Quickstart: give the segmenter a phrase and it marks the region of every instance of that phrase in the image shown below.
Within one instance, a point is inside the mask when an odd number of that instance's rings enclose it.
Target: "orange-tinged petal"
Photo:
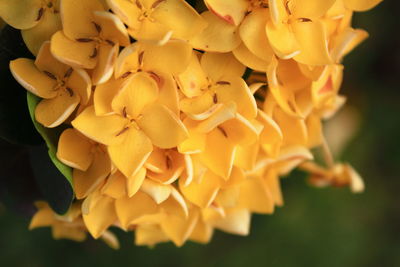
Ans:
[[[143,72],[140,72],[133,75],[120,91],[114,98],[112,102],[112,107],[115,112],[120,114],[125,115],[125,113],[133,118],[137,117],[142,113],[144,108],[149,105],[153,103],[157,99],[159,90],[156,82],[147,74]]]
[[[42,98],[52,98],[56,96],[57,92],[53,90],[55,87],[57,82],[39,70],[35,65],[33,60],[24,58],[20,58],[10,62],[10,69],[13,76],[23,87],[32,93]]]
[[[240,235],[244,236],[249,234],[250,227],[251,213],[246,209],[240,209],[234,208],[236,209],[225,209],[226,216],[222,218],[215,220],[211,223],[214,227],[228,233]]]
[[[137,173],[129,177],[127,177],[126,184],[127,189],[128,193],[128,197],[131,197],[136,194],[142,185],[145,180],[146,174],[146,169],[142,167],[137,172]]]
[[[142,51],[142,47],[137,43],[135,43],[131,45],[124,48],[119,54],[117,59],[115,63],[115,79],[120,78],[123,74],[127,75],[131,73],[132,72],[136,72],[139,68],[139,55]]]
[[[241,41],[239,35],[237,31],[237,27],[222,20],[212,13],[207,11],[201,14],[201,15],[208,25],[205,29],[194,37],[191,42],[194,48],[207,51],[218,52],[231,52],[239,45]]]
[[[186,201],[184,198],[178,191],[175,187],[171,186],[171,193],[169,198],[160,205],[162,212],[169,214],[173,214],[173,215],[185,218],[187,218],[189,214],[188,204],[187,206]]]
[[[257,107],[255,99],[249,88],[246,83],[242,78],[238,77],[228,77],[223,80],[228,83],[220,83],[216,91],[218,102],[224,103],[226,104],[232,101],[237,105],[237,112],[244,116],[246,118],[251,119],[256,117],[257,113]]]
[[[89,168],[85,171],[81,171],[77,169],[74,169],[73,174],[73,179],[74,191],[78,199],[82,199],[86,197],[98,187],[105,179],[109,175],[111,171],[111,162],[109,156],[105,153],[101,151],[97,151],[93,156],[93,161]]]
[[[366,31],[359,29],[346,28],[338,37],[337,43],[331,53],[333,61],[336,62],[340,62],[345,55],[347,54],[363,41],[368,37],[368,33]]]
[[[243,76],[245,70],[245,66],[238,61],[233,55],[232,53],[221,53],[205,52],[201,58],[201,66],[206,73],[208,77],[215,82],[219,81],[225,76]]]
[[[234,166],[232,170],[231,174],[228,180],[223,183],[221,188],[224,189],[234,186],[239,185],[243,182],[246,178],[244,170],[239,167]]]
[[[293,15],[294,16],[298,18],[318,18],[324,16],[327,12],[332,6],[335,2],[337,0],[326,0],[322,1],[318,0],[311,0],[303,1],[299,0],[295,0],[290,2],[289,6],[290,10]]]
[[[38,210],[32,218],[29,227],[30,230],[41,227],[49,226],[53,224],[55,220],[55,218],[54,213],[46,202],[39,201],[34,204],[37,206]]]
[[[281,130],[279,126],[272,118],[262,111],[259,110],[258,116],[258,120],[263,124],[264,128],[260,135],[260,142],[264,151],[265,151],[268,157],[272,157],[274,158],[278,156],[279,152],[283,139],[283,135]]]
[[[211,239],[213,234],[213,229],[210,225],[205,223],[200,219],[199,219],[190,236],[189,239],[196,242],[204,244],[208,243]]]
[[[321,21],[307,21],[305,22],[299,21],[292,24],[294,34],[299,45],[300,49],[300,53],[293,58],[299,62],[304,64],[315,65],[324,65],[332,63],[332,60],[329,54],[328,47],[326,32],[324,26]]]
[[[159,90],[159,95],[157,100],[157,104],[158,103],[165,106],[169,109],[175,114],[178,115],[180,114],[179,103],[179,98],[177,84],[175,80],[171,74],[159,73],[155,74],[150,72],[150,76],[155,78],[157,82],[158,78],[161,82],[161,84],[162,85],[158,84]]]
[[[99,0],[87,0],[83,1],[79,0],[64,0],[60,2],[60,9],[61,17],[63,25],[63,31],[66,36],[72,40],[97,36],[98,32],[95,25],[92,23],[95,21],[94,16],[94,11],[104,11],[104,7]]]
[[[165,184],[170,184],[176,181],[181,175],[185,167],[184,159],[183,155],[173,150],[172,150],[165,152],[165,156],[166,168],[163,172],[159,173],[155,173],[149,172],[147,176],[152,179],[158,182]]]
[[[381,2],[383,0],[348,0],[344,1],[344,3],[347,8],[351,10],[358,11],[366,11],[372,8]]]
[[[83,219],[88,230],[94,238],[99,238],[105,232],[108,227],[114,223],[117,219],[114,206],[114,199],[110,197],[106,196],[102,196],[101,198],[91,210],[88,214],[83,214]]]
[[[115,60],[116,60],[119,50],[119,46],[116,44],[112,46],[109,44],[101,44],[95,51],[97,59],[97,64],[92,73],[92,81],[94,85],[104,83],[110,79],[113,73]]]
[[[272,60],[273,52],[269,44],[265,29],[266,25],[269,20],[269,14],[267,9],[257,9],[250,13],[244,20],[239,29],[240,36],[242,40],[248,49],[255,55],[264,61],[268,64]]]
[[[137,121],[138,125],[151,140],[153,144],[161,148],[171,148],[176,146],[183,141],[188,137],[188,133],[186,128],[179,118],[166,107],[158,104],[154,104],[144,109],[142,115]]]
[[[266,28],[267,35],[270,42],[271,47],[274,51],[277,56],[283,59],[287,59],[291,58],[300,53],[301,48],[294,34],[288,24],[277,25],[275,26],[271,21],[267,23]]]
[[[258,178],[248,178],[240,184],[240,195],[238,203],[238,207],[246,208],[253,212],[265,214],[269,214],[273,213],[274,209],[274,201],[270,192],[267,186],[264,181]]]
[[[154,181],[150,179],[145,179],[142,184],[140,188],[141,191],[147,194],[151,197],[152,197],[154,201],[158,204],[162,203],[163,202],[167,199],[168,199],[171,194],[172,190],[170,185],[165,185]]]
[[[115,42],[122,46],[128,46],[130,43],[128,32],[123,23],[119,18],[119,17],[109,12],[103,11],[95,11],[93,14],[94,20],[100,28],[100,34],[103,39]]]
[[[15,0],[11,1],[7,0],[0,0],[0,17],[8,24],[15,28],[20,29],[28,29],[33,27],[38,24],[43,16],[48,14],[43,14],[45,9],[42,9],[42,2],[39,0]]]
[[[125,128],[127,123],[126,119],[118,115],[96,116],[94,109],[94,106],[90,106],[80,113],[76,119],[72,121],[73,127],[91,139],[95,141],[106,145],[119,143],[123,141],[126,135],[119,133]]]
[[[241,43],[237,48],[233,50],[233,53],[239,62],[248,67],[257,71],[264,72],[267,70],[268,66],[268,61],[265,61],[260,58],[254,54],[248,49],[244,43]]]
[[[150,154],[153,148],[151,142],[147,136],[140,130],[136,128],[136,125],[131,125],[129,129],[121,135],[125,135],[125,139],[121,143],[113,145],[108,145],[108,150],[110,157],[112,161],[115,165],[126,177],[130,177],[136,174],[143,165],[146,160]]]
[[[234,165],[238,167],[242,168],[245,170],[250,170],[254,169],[256,162],[257,157],[259,150],[259,144],[260,143],[256,142],[251,145],[243,146],[237,146],[236,153],[235,151]]]
[[[157,204],[151,197],[146,194],[142,192],[138,191],[136,194],[129,198],[128,197],[120,198],[115,201],[115,208],[117,215],[122,227],[126,229],[136,220],[146,215],[155,214],[158,210]]]
[[[293,117],[288,115],[280,109],[276,109],[274,115],[274,119],[280,127],[282,131],[284,145],[306,145],[308,141],[307,130],[304,119]]]
[[[120,172],[117,171],[109,177],[104,185],[101,190],[102,193],[115,199],[118,199],[123,197],[127,195],[126,186],[126,179],[124,175]]]
[[[92,143],[85,137],[77,131],[73,129],[67,129],[61,134],[58,142],[57,157],[60,161],[69,166],[82,171],[86,171],[89,167],[92,162],[93,158],[92,149]]]
[[[166,219],[161,221],[161,227],[166,235],[173,241],[176,246],[182,246],[189,237],[193,230],[199,217],[198,211],[194,209],[190,211],[188,218],[178,216],[171,214]]]
[[[228,179],[231,173],[232,168],[233,164],[236,147],[228,140],[223,131],[221,131],[218,127],[207,134],[206,146],[204,150],[200,155],[201,160],[203,164],[207,166],[211,171],[225,179]]]
[[[159,3],[150,16],[161,24],[173,31],[173,37],[178,39],[189,40],[196,34],[205,28],[206,24],[202,17],[198,14],[196,10],[191,7],[188,3],[182,0],[167,0]],[[154,3],[157,1],[151,1]]]
[[[323,143],[323,139],[322,124],[321,119],[318,115],[312,114],[306,119],[306,123],[308,135],[308,147],[312,148],[320,145]]]
[[[180,86],[180,90],[186,97],[191,98],[199,96],[203,94],[203,90],[208,86],[208,82],[206,73],[206,69],[202,68],[200,64],[199,59],[196,53],[192,53],[189,64],[184,72],[180,73],[177,78],[177,81]]]
[[[109,115],[115,113],[112,107],[112,101],[117,94],[124,85],[128,80],[124,79],[116,79],[112,78],[105,83],[96,86],[94,93],[94,106],[96,115],[99,116]]]
[[[228,2],[223,0],[206,0],[205,3],[210,11],[212,12],[220,18],[228,23],[238,26],[242,21],[246,14],[249,4],[246,0],[232,0]]]
[[[45,41],[49,41],[54,33],[62,29],[61,20],[59,15],[52,12],[45,12],[43,17],[35,27],[28,29],[22,30],[21,32],[24,42],[30,51],[35,55],[37,55],[39,51],[41,46]]]
[[[148,71],[167,73],[175,75],[185,71],[190,62],[192,54],[192,47],[186,42],[179,40],[171,40],[163,45],[156,45],[148,44],[144,47],[143,62],[143,68]]]
[[[60,89],[57,96],[51,99],[43,99],[37,106],[35,110],[35,119],[40,123],[46,127],[51,128],[57,127],[61,124],[71,115],[78,105],[80,101],[80,97],[71,90],[64,89]]]
[[[278,63],[275,75],[277,75],[279,85],[283,86],[289,89],[294,92],[304,89],[310,86],[310,79],[308,78],[302,73],[298,63],[295,60],[292,59],[288,60],[279,60]],[[275,60],[273,59],[272,63]]]
[[[210,171],[205,173],[205,174],[200,183],[195,182],[195,181],[186,186],[183,183],[181,179],[179,185],[180,190],[185,197],[187,199],[201,208],[207,208],[214,200],[223,182],[221,178]]]
[[[79,68],[92,69],[96,66],[97,62],[97,57],[91,57],[95,48],[96,43],[92,42],[80,42],[73,40],[67,38],[62,31],[58,31],[52,36],[51,41],[51,51],[54,56],[60,61],[68,65]]]

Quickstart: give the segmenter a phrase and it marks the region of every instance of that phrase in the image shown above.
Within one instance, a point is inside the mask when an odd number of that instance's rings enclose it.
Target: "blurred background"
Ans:
[[[345,75],[342,92],[349,97],[348,109],[344,110],[329,127],[350,127],[354,133],[338,156],[340,160],[349,161],[362,175],[366,184],[366,191],[360,195],[352,195],[348,189],[318,189],[310,187],[303,172],[295,172],[281,181],[286,204],[282,208],[278,208],[272,216],[253,216],[251,231],[249,237],[239,237],[217,232],[209,245],[189,243],[178,249],[172,244],[161,244],[152,249],[134,246],[132,235],[116,230],[121,242],[121,250],[114,251],[101,242],[89,239],[82,244],[65,240],[53,241],[49,228],[28,231],[29,220],[27,207],[13,199],[4,187],[0,191],[4,200],[0,204],[0,266],[115,266],[119,265],[138,266],[323,266],[400,266],[400,85],[400,39],[399,20],[394,11],[400,10],[398,1],[387,0],[371,11],[354,15],[354,26],[366,29],[371,37],[345,58]],[[18,179],[20,170],[13,168],[11,172],[13,179],[13,189],[28,196],[34,186]],[[18,151],[15,147],[2,145],[2,151]],[[0,157],[2,169],[6,168],[7,157]]]

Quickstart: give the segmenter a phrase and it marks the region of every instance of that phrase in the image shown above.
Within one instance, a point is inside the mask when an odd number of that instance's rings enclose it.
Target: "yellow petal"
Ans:
[[[218,105],[218,108],[213,112],[211,116],[197,124],[195,130],[201,133],[207,133],[211,131],[223,123],[235,117],[236,107],[235,103],[231,102],[229,102],[225,105]]]
[[[271,21],[267,23],[266,28],[267,35],[270,42],[271,47],[274,51],[277,56],[283,59],[287,59],[291,58],[300,53],[301,48],[298,43],[296,39],[294,34],[288,24],[277,25],[275,26]]]
[[[327,0],[323,1],[315,0],[311,0],[303,1],[299,0],[295,0],[290,2],[289,7],[293,16],[297,17],[298,18],[318,18],[325,15],[335,2],[335,0]]]
[[[186,201],[184,198],[178,191],[175,187],[171,186],[171,193],[169,198],[160,205],[161,208],[164,213],[168,214],[172,214],[179,217],[188,218],[189,213],[188,204],[187,206]]]
[[[258,178],[247,178],[240,186],[240,196],[238,206],[249,210],[253,212],[265,214],[269,214],[273,213],[274,209],[274,201],[270,192],[264,181]]]
[[[157,102],[158,103],[165,106],[173,112],[174,114],[179,115],[180,113],[179,104],[179,100],[177,84],[174,78],[171,74],[157,73],[158,74],[150,73],[151,78],[155,75],[156,81],[159,80],[161,81],[161,86],[160,84],[158,85],[159,89],[159,96]]]
[[[52,54],[50,48],[50,41],[46,41],[41,45],[40,50],[39,50],[35,60],[35,64],[38,69],[43,72],[46,71],[50,73],[59,78],[63,78],[66,73],[70,67],[62,63],[55,58]]]
[[[231,53],[219,53],[205,52],[201,58],[201,65],[203,69],[207,74],[209,78],[215,82],[219,81],[225,76],[243,76],[245,70],[245,66],[238,61]],[[190,97],[192,96],[187,96]]]
[[[141,191],[147,194],[151,197],[152,197],[154,201],[158,204],[162,203],[163,202],[167,199],[168,199],[172,191],[171,187],[170,185],[166,185],[153,181],[150,179],[145,179],[142,184],[140,188]]]
[[[142,51],[142,47],[138,44],[140,43],[135,43],[131,45],[124,48],[119,54],[117,59],[115,63],[115,79],[119,78],[124,75],[128,75],[133,72],[135,72],[140,68],[139,63],[139,56]]]
[[[60,61],[70,66],[79,68],[92,69],[96,66],[97,62],[97,58],[92,56],[95,49],[95,42],[80,42],[73,40],[67,38],[62,31],[58,31],[52,36],[51,41],[51,51],[54,56]]]
[[[127,123],[126,119],[118,115],[96,116],[93,106],[90,106],[80,113],[76,119],[72,121],[73,127],[91,139],[97,142],[108,145],[122,142],[124,139],[124,134],[120,134],[125,127]]]
[[[274,24],[275,25],[279,25],[286,21],[288,16],[289,15],[286,7],[285,6],[285,2],[281,0],[269,0],[268,3],[270,14],[271,19]]]
[[[175,75],[180,73],[184,71],[187,67],[189,65],[192,54],[192,47],[186,42],[179,40],[171,40],[163,45],[153,45],[149,44],[145,46],[144,50],[143,59],[143,68],[148,71],[167,73]]]
[[[109,12],[103,11],[95,11],[93,14],[94,20],[100,28],[100,34],[103,39],[111,41],[117,43],[122,46],[128,46],[130,43],[128,32],[123,23],[117,16]]]
[[[43,14],[45,9],[42,9],[42,2],[39,0],[16,0],[12,1],[6,0],[0,0],[0,17],[8,24],[15,28],[20,29],[28,29],[33,27],[38,24],[42,17],[48,14]]]
[[[240,38],[236,26],[232,25],[221,19],[212,13],[208,11],[201,14],[201,15],[208,24],[207,28],[206,28],[192,39],[191,42],[194,48],[207,51],[218,52],[229,52],[234,50],[240,43]]]
[[[77,227],[69,227],[61,224],[57,224],[52,227],[52,235],[55,240],[62,239],[68,239],[81,242],[85,240],[86,238],[86,231]]]
[[[87,138],[82,135],[77,131],[73,129],[67,129],[60,135],[58,143],[57,153],[57,157],[60,161],[69,166],[82,171],[86,171],[89,167],[92,162],[93,158],[92,151],[92,143]]]
[[[138,117],[142,112],[145,107],[153,103],[157,99],[159,90],[157,85],[155,81],[149,77],[146,73],[140,72],[133,75],[120,91],[114,98],[112,102],[112,107],[115,112],[124,115],[126,114],[134,118]]]
[[[259,110],[258,116],[258,120],[263,124],[264,128],[260,135],[260,142],[262,146],[268,157],[272,157],[274,158],[278,156],[279,152],[283,139],[283,135],[281,130],[277,123],[269,116],[264,112]]]
[[[236,147],[228,140],[223,131],[222,132],[218,127],[207,134],[207,138],[205,150],[201,154],[200,152],[200,157],[203,164],[207,166],[211,171],[225,179],[229,177],[232,169]]]
[[[295,35],[300,48],[300,53],[293,58],[299,62],[304,64],[315,65],[324,65],[332,63],[331,57],[330,57],[328,49],[328,45],[326,33],[324,26],[320,21],[307,21],[305,22],[299,21],[292,24],[293,26],[293,31]]]
[[[49,204],[42,202],[46,205],[44,207],[40,208],[39,209],[34,215],[31,220],[29,227],[30,230],[41,227],[49,226],[53,224],[56,219],[55,218],[54,213],[48,205]]]
[[[182,193],[185,197],[187,199],[194,204],[201,208],[205,208],[209,206],[214,200],[222,184],[222,179],[210,171],[207,171],[200,183],[195,182],[195,181],[191,183],[187,186],[183,185],[180,179],[179,187]]]
[[[150,172],[148,173],[148,177],[158,182],[165,184],[170,184],[176,181],[181,175],[185,167],[184,159],[183,155],[173,150],[166,152],[165,158],[166,166],[166,170],[160,173],[154,173]]]
[[[244,43],[241,43],[237,48],[233,50],[233,54],[237,59],[239,61],[246,66],[257,71],[264,72],[267,70],[268,66],[268,61],[265,61],[260,58],[254,54],[248,49]]]
[[[123,197],[127,195],[126,186],[126,179],[124,175],[120,172],[119,173],[118,171],[113,174],[109,176],[109,177],[104,185],[101,190],[102,193],[111,197],[115,199],[118,199]]]
[[[349,9],[356,11],[366,11],[372,8],[381,2],[383,0],[347,0],[345,1],[344,2],[346,7]]]
[[[232,101],[237,105],[237,112],[244,116],[246,118],[251,119],[256,117],[257,113],[257,107],[255,99],[249,88],[246,83],[242,78],[238,77],[231,77],[224,79],[225,84],[221,82],[217,88],[216,91],[218,102],[227,104]]]
[[[340,62],[345,55],[347,54],[363,41],[368,37],[368,33],[366,31],[358,29],[346,28],[338,37],[337,43],[331,53],[332,55],[332,59],[336,62]]]
[[[157,204],[151,197],[146,194],[142,192],[138,191],[135,195],[130,198],[126,197],[115,200],[115,208],[117,215],[122,227],[127,230],[128,226],[133,223],[138,219],[146,215],[155,214],[158,210]]]
[[[151,142],[147,136],[140,130],[135,127],[137,126],[131,125],[129,129],[123,134],[125,138],[122,143],[108,146],[108,150],[110,157],[112,161],[115,165],[126,177],[130,177],[136,174],[143,165],[146,160],[150,154],[153,148]]]
[[[204,21],[194,8],[193,8],[186,2],[182,0],[166,0],[158,4],[152,13],[151,17],[169,29],[173,31],[173,37],[178,39],[189,40],[196,34],[205,28],[206,25]],[[157,1],[151,1],[154,3]]]
[[[105,232],[108,227],[114,223],[117,219],[114,206],[114,200],[110,197],[106,196],[102,196],[100,200],[98,200],[95,206],[91,210],[89,214],[83,214],[83,219],[87,228],[90,233],[94,238],[98,238]]]
[[[140,23],[138,19],[140,17],[141,11],[135,3],[130,1],[122,0],[106,0],[106,1],[108,5],[115,14],[126,24],[130,27],[137,28],[139,27]]]
[[[186,70],[180,74],[177,79],[181,91],[186,97],[191,98],[199,96],[203,94],[203,89],[208,86],[207,74],[206,76],[205,69],[200,64],[198,57],[196,53],[192,53],[189,64]]]
[[[138,225],[138,226],[135,231],[135,244],[141,246],[139,245],[153,246],[158,243],[165,242],[169,240],[162,229],[157,225]]]
[[[187,138],[188,134],[187,129],[177,116],[164,106],[156,104],[147,107],[143,111],[142,115],[137,121],[139,126],[152,141],[153,144],[161,148],[171,148],[176,146]]]
[[[92,90],[92,85],[90,77],[86,71],[82,69],[76,68],[75,68],[70,75],[66,83],[66,86],[70,88],[76,93],[80,96],[80,98],[81,104],[86,105],[89,101],[91,96]]]
[[[290,116],[281,110],[277,109],[275,112],[274,117],[275,120],[282,130],[283,140],[284,145],[306,145],[308,140],[307,131],[304,119],[301,119]]]
[[[166,235],[173,241],[176,246],[182,246],[189,237],[193,230],[199,217],[199,213],[195,210],[191,210],[188,218],[178,216],[171,214],[166,219],[161,221],[161,227]]]
[[[146,169],[142,167],[137,172],[137,173],[129,177],[127,177],[126,184],[127,189],[128,193],[128,197],[131,197],[136,194],[142,185],[145,180],[146,174]]]
[[[211,239],[213,234],[213,229],[210,225],[205,223],[200,219],[199,219],[190,236],[189,239],[196,242],[204,244],[208,243]]]
[[[51,128],[56,127],[63,123],[72,113],[80,102],[80,97],[70,89],[59,89],[57,97],[50,99],[43,99],[37,106],[35,110],[35,119],[40,123],[46,127]]]
[[[109,156],[105,153],[101,151],[97,151],[93,156],[93,161],[89,168],[85,171],[81,171],[75,168],[73,172],[74,191],[78,199],[82,199],[86,197],[101,184],[110,173],[111,169],[111,164]]]
[[[149,170],[155,173],[161,173],[167,170],[167,163],[166,150],[161,149],[155,146],[152,152],[147,160],[145,164],[145,167]]]
[[[281,190],[280,182],[280,178],[272,169],[268,171],[267,172],[264,178],[266,185],[268,188],[274,201],[274,204],[278,206],[282,206],[283,204],[283,198]]]
[[[35,27],[29,29],[23,30],[21,32],[24,42],[30,51],[35,55],[37,55],[39,51],[41,46],[45,41],[49,41],[54,33],[62,29],[61,20],[59,14],[55,14],[49,11],[44,13],[43,17]]]
[[[206,141],[206,134],[196,131],[195,128],[198,124],[194,123],[195,122],[189,119],[185,119],[184,123],[188,130],[188,138],[187,138],[182,142],[178,145],[178,151],[181,153],[185,154],[189,154],[198,153],[204,150]]]
[[[226,121],[220,126],[226,134],[228,138],[232,144],[243,145],[250,145],[254,143],[258,140],[258,132],[256,128],[247,120],[238,113],[235,118]]]
[[[120,246],[118,239],[115,234],[107,230],[102,234],[101,238],[109,247],[115,250],[117,250],[121,247]]]
[[[236,152],[235,154],[234,165],[238,167],[242,168],[245,170],[250,170],[254,169],[257,157],[259,150],[259,144],[260,143],[256,142],[251,145],[245,146],[237,146]]]
[[[116,79],[112,78],[105,83],[96,86],[94,93],[94,106],[96,115],[99,116],[109,115],[114,113],[114,110],[112,108],[112,101],[117,94],[124,85],[128,80],[124,79]]]
[[[94,11],[104,11],[104,7],[99,0],[89,0],[85,1],[75,0],[68,0],[66,1],[60,1],[60,10],[63,26],[63,31],[66,36],[72,40],[97,36],[98,32],[95,25],[92,23],[95,21],[94,16]]]
[[[53,90],[56,85],[56,81],[48,76],[42,72],[35,66],[34,61],[29,59],[24,58],[20,58],[10,62],[10,69],[13,76],[24,88],[36,95],[42,98],[52,98],[56,96],[57,92]]]
[[[96,50],[97,64],[92,73],[92,81],[94,85],[104,83],[110,79],[113,73],[115,60],[116,60],[119,50],[119,46],[116,44],[112,46],[108,44],[102,44]]]
[[[250,13],[244,20],[239,29],[240,36],[242,40],[248,49],[255,55],[264,61],[268,64],[272,60],[273,52],[269,44],[265,29],[266,25],[269,20],[269,14],[267,9],[257,9]]]
[[[205,3],[210,11],[228,23],[238,26],[242,21],[247,11],[249,4],[246,0],[233,0],[228,2],[219,0],[206,0]]]
[[[212,224],[214,227],[228,233],[239,235],[243,235],[244,236],[249,234],[250,227],[250,223],[251,215],[249,211],[245,209],[226,209],[226,217],[213,221]]]

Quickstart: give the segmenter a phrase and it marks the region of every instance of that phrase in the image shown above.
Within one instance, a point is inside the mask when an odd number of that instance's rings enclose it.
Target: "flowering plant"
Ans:
[[[11,74],[27,91],[28,107],[34,126],[47,145],[49,158],[57,169],[52,180],[37,178],[45,200],[36,202],[37,209],[29,228],[51,226],[54,238],[84,240],[88,233],[95,238],[101,238],[113,247],[118,247],[118,241],[109,227],[115,227],[134,232],[136,245],[152,245],[169,240],[181,247],[187,240],[208,243],[215,229],[238,235],[248,235],[252,213],[272,214],[276,206],[284,205],[279,179],[298,167],[310,173],[309,182],[315,186],[349,186],[355,194],[364,190],[364,182],[348,163],[335,163],[323,133],[323,121],[329,119],[344,105],[346,98],[339,94],[343,71],[342,58],[367,37],[366,31],[350,27],[353,11],[365,11],[375,6],[381,0],[214,0],[194,1],[172,0],[14,0],[0,0],[0,16],[9,25],[20,30],[24,42],[34,58],[13,58],[9,63]],[[321,147],[325,164],[314,162],[314,152]],[[48,163],[43,169],[48,170],[55,167]],[[33,160],[34,169],[42,164]],[[36,176],[44,177],[39,171]]]

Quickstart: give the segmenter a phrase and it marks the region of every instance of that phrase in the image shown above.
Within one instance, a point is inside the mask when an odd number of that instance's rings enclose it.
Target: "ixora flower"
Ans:
[[[20,58],[10,61],[11,73],[24,88],[39,98],[37,106],[30,103],[31,115],[38,130],[46,140],[56,165],[69,181],[74,194],[74,200],[66,214],[57,214],[52,209],[53,199],[35,204],[38,210],[32,219],[30,228],[51,227],[55,239],[66,238],[81,241],[89,234],[96,239],[101,238],[114,249],[120,246],[110,229],[115,228],[135,232],[135,244],[149,246],[169,241],[180,247],[188,240],[207,244],[216,229],[232,234],[245,235],[249,234],[252,214],[271,214],[284,203],[280,182],[281,177],[298,167],[310,174],[310,184],[316,186],[349,186],[354,193],[363,192],[364,184],[357,172],[347,163],[335,163],[323,133],[323,121],[333,116],[347,100],[339,93],[343,75],[342,58],[367,37],[366,31],[351,28],[352,11],[365,11],[378,4],[380,0],[311,0],[303,2],[299,0],[204,0],[207,10],[201,14],[184,0],[61,0],[57,1],[27,0],[10,1],[0,0],[0,15],[5,22],[21,30],[26,45],[36,55],[35,59]],[[322,148],[326,166],[315,164],[313,152]]]

